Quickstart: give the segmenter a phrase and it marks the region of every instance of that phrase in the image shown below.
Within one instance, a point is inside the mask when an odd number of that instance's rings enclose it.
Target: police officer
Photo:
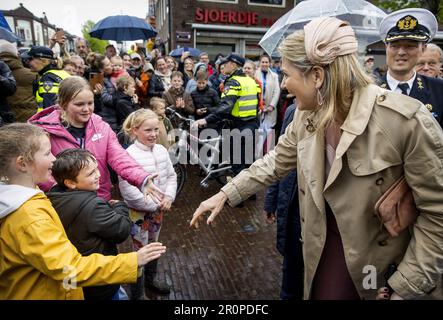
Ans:
[[[70,76],[70,74],[63,70],[58,69],[53,52],[50,48],[42,46],[33,46],[28,52],[22,55],[22,59],[28,59],[31,70],[38,73],[38,76],[34,83],[34,92],[38,106],[38,112],[45,108],[56,104],[56,100],[59,87],[62,80]]]
[[[435,16],[429,11],[425,9],[415,8],[410,8],[393,12],[384,18],[380,25],[380,34],[382,39],[386,45],[386,56],[388,68],[388,72],[381,80],[381,87],[397,92],[408,95],[422,102],[442,126],[443,122],[443,81],[439,79],[431,78],[422,75],[418,75],[415,70],[416,65],[419,58],[423,53],[427,45],[435,35],[438,27]]]
[[[224,119],[229,119],[231,123],[231,129],[239,129],[239,137],[243,136],[247,138],[235,139],[236,134],[232,131],[233,141],[239,141],[240,145],[231,147],[231,156],[234,155],[232,166],[233,173],[236,175],[254,161],[255,143],[254,136],[259,127],[257,114],[258,110],[258,95],[260,92],[260,88],[254,80],[244,74],[242,68],[246,60],[237,54],[231,53],[225,58],[221,60],[220,66],[223,65],[224,69],[224,73],[228,75],[224,83],[224,89],[218,106],[212,110],[206,117],[195,122],[194,126],[204,127],[208,124],[214,124],[219,122]],[[238,153],[240,147],[240,159],[234,156]]]

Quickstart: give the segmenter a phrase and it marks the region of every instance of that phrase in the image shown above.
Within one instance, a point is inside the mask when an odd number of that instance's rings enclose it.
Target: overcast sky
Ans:
[[[19,7],[19,3],[23,3],[24,7],[33,13],[36,17],[43,17],[44,11],[50,23],[62,28],[75,35],[81,36],[81,27],[85,21],[90,20],[97,22],[107,16],[122,14],[136,16],[141,18],[145,18],[148,11],[148,0],[57,0],[9,0],[5,1],[1,1],[0,9],[5,10],[10,10]]]

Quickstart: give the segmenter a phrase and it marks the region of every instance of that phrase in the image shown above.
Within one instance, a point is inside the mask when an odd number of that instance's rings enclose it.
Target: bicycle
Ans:
[[[167,111],[170,115],[177,117],[182,121],[178,128],[179,132],[178,136],[179,138],[175,145],[177,147],[173,156],[176,159],[170,159],[173,161],[175,170],[181,174],[180,179],[177,173],[177,182],[178,186],[177,191],[177,195],[179,192],[179,185],[181,190],[187,177],[185,165],[179,161],[189,155],[191,162],[198,164],[199,166],[206,176],[200,181],[200,186],[204,188],[210,187],[208,181],[213,178],[222,185],[227,184],[227,177],[232,175],[232,167],[228,161],[225,161],[218,163],[220,152],[220,146],[223,141],[222,135],[218,135],[217,137],[208,139],[201,139],[191,134],[187,127],[191,127],[194,120],[183,116],[170,107],[166,107]],[[196,142],[199,146],[207,148],[210,152],[210,156],[206,162],[206,163],[200,158],[198,154],[191,146],[190,141]],[[186,154],[182,153],[186,150]]]

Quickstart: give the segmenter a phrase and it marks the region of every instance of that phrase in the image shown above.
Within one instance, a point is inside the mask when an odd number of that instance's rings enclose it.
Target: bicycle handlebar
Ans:
[[[182,120],[187,121],[190,123],[194,122],[195,120],[188,118],[183,116],[175,110],[170,107],[167,107],[166,110],[170,112],[172,115],[176,116]]]

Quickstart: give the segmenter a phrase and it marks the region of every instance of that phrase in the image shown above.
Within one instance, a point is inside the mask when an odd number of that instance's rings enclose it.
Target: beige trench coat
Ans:
[[[439,297],[441,290],[440,280],[443,263],[443,135],[439,125],[422,104],[414,99],[382,89],[374,85],[369,86],[355,93],[348,117],[341,127],[342,134],[328,178],[325,182],[325,151],[324,132],[309,132],[306,128],[308,116],[315,124],[319,117],[318,113],[299,111],[274,150],[242,172],[221,190],[228,195],[228,203],[234,206],[267,185],[282,178],[291,170],[297,167],[304,261],[305,265],[305,299],[310,297],[312,282],[320,259],[326,236],[325,200],[328,202],[336,218],[343,243],[346,263],[355,286],[363,299],[375,299],[376,290],[364,285],[367,270],[376,267],[377,288],[383,287],[385,271],[391,262],[399,262],[398,271],[389,279],[389,283],[396,292],[405,299],[426,298],[429,292]],[[374,214],[374,204],[383,194],[404,172],[407,181],[413,191],[413,195],[420,214],[415,224],[395,238],[391,239]]]

